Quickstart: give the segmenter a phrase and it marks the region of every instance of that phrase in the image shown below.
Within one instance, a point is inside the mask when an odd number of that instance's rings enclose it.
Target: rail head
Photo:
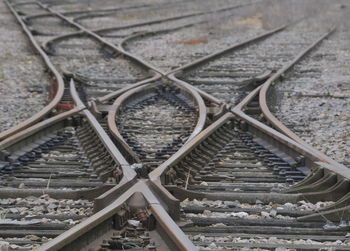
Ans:
[[[274,84],[277,81],[282,78],[282,76],[304,57],[313,49],[318,45],[325,39],[331,35],[335,30],[335,28],[332,28],[320,37],[314,42],[296,56],[293,60],[289,62],[283,67],[268,79],[262,86],[259,91],[259,103],[261,110],[268,122],[272,124],[276,128],[283,133],[292,139],[301,144],[307,144],[303,140],[284,125],[273,115],[268,106],[267,101],[268,92]]]
[[[328,37],[335,31],[335,26],[328,31],[322,35],[315,41],[305,49],[298,54],[295,58],[290,61],[268,79],[260,86],[255,89],[244,98],[239,104],[234,107],[232,111],[237,115],[243,115],[248,117],[250,116],[245,115],[243,111],[246,106],[257,96],[259,96],[259,102],[260,108],[264,116],[267,120],[270,123],[279,131],[291,139],[300,144],[304,146],[303,147],[308,149],[307,153],[314,158],[322,161],[327,162],[332,165],[338,166],[342,169],[342,165],[336,162],[315,149],[307,144],[299,137],[279,121],[271,112],[267,104],[267,100],[268,92],[275,82],[283,77],[284,74],[288,71],[308,53]],[[255,119],[251,118],[249,120],[253,123],[259,123]]]
[[[79,114],[86,107],[75,107],[75,108],[66,112],[57,115],[48,119],[42,121],[17,133],[11,136],[0,142],[0,151],[19,143],[22,141],[26,140],[34,135],[39,132],[46,129],[46,130],[56,124],[72,116]]]
[[[96,99],[99,103],[104,103],[112,99],[117,98],[124,93],[132,89],[148,83],[150,83],[158,80],[161,79],[161,75],[159,73],[155,73],[153,77],[143,80],[131,85],[110,93],[104,96],[100,97]]]
[[[226,53],[231,52],[237,49],[244,48],[242,47],[247,46],[254,42],[264,39],[272,35],[285,29],[289,25],[283,25],[281,26],[276,28],[268,31],[264,33],[248,39],[244,41],[236,43],[228,47],[208,55],[186,64],[168,72],[164,75],[178,74],[178,73],[190,70],[193,68],[197,67],[225,54]]]
[[[74,32],[66,34],[54,36],[54,37],[44,41],[42,44],[42,48],[48,53],[52,54],[53,53],[53,49],[52,48],[53,44],[58,43],[63,40],[71,38],[80,37],[84,35],[85,33],[82,31],[77,31],[75,32]]]
[[[164,209],[157,197],[152,191],[144,180],[140,180],[109,205],[96,213],[79,224],[66,231],[54,239],[41,246],[38,250],[68,250],[73,248],[84,249],[98,238],[97,233],[101,234],[101,232],[96,232],[97,227],[105,222],[113,222],[113,218],[124,205],[128,205],[129,208],[140,207],[147,208],[154,217],[156,222],[156,228],[153,230],[164,236],[168,237],[157,241],[162,241],[162,245],[165,249],[163,250],[198,250],[179,227],[167,213]],[[111,227],[107,228],[107,232]]]
[[[276,130],[249,116],[243,112],[239,109],[233,107],[232,111],[235,116],[240,120],[248,124],[252,129],[263,133],[272,140],[274,140],[279,143],[284,145],[296,152],[303,155],[311,160],[317,166],[321,166],[317,162],[323,163],[327,163],[327,165],[324,165],[328,170],[335,173],[340,175],[346,179],[350,179],[350,174],[347,167],[318,152],[318,151],[303,144],[297,142],[287,136]]]
[[[18,22],[29,39],[31,43],[35,49],[40,55],[43,60],[54,76],[54,81],[56,81],[56,85],[55,89],[56,89],[55,95],[51,101],[40,111],[34,115],[30,118],[22,122],[16,126],[9,129],[1,133],[0,134],[0,141],[1,141],[33,125],[38,122],[47,117],[50,113],[60,102],[64,92],[64,82],[61,76],[52,63],[44,51],[43,51],[26,25],[8,0],[4,0],[6,4]]]
[[[129,100],[133,100],[136,95],[140,95],[144,92],[155,88],[155,86],[152,86],[152,82],[142,85],[141,85],[126,92],[117,98],[113,104],[111,109],[108,114],[108,125],[111,132],[118,142],[119,142],[125,147],[127,151],[131,153],[132,155],[137,157],[131,149],[123,138],[116,124],[115,119],[123,105]],[[198,134],[202,131],[205,125],[206,119],[206,107],[202,99],[199,94],[194,91],[190,86],[182,84],[174,83],[179,88],[186,94],[192,98],[198,107],[198,120],[196,126],[187,140],[185,144],[195,137]]]
[[[74,78],[71,78],[70,83],[70,93],[74,102],[77,107],[82,107],[86,108],[83,102],[82,102],[76,89],[75,83],[73,79]]]
[[[140,162],[140,160],[136,153],[133,151],[124,139],[121,134],[118,128],[116,123],[116,119],[117,115],[121,108],[124,103],[129,99],[136,93],[138,93],[146,88],[150,87],[151,83],[146,83],[148,84],[141,85],[130,90],[125,92],[115,100],[109,112],[108,113],[108,129],[109,127],[111,133],[116,140],[116,141],[120,143],[125,150],[126,150],[128,154],[130,154],[135,161]]]
[[[96,133],[108,152],[109,152],[112,157],[120,166],[123,172],[123,177],[125,177],[129,180],[130,180],[134,179],[136,175],[135,171],[131,168],[129,163],[122,154],[104,130],[100,124],[90,111],[86,110],[82,111],[90,125]]]
[[[163,163],[157,168],[148,174],[151,181],[159,182],[159,181],[161,177],[167,170],[173,166],[174,166],[179,162],[197,146],[216,131],[216,129],[223,125],[225,123],[229,120],[233,118],[235,116],[230,112],[228,112],[212,124],[206,128],[199,134],[194,138],[186,144],[181,147],[178,151]]]
[[[96,33],[88,29],[76,22],[59,12],[54,10],[51,8],[38,1],[37,3],[44,9],[53,14],[77,28],[102,44],[114,51],[121,54],[129,59],[141,67],[150,70],[152,70],[161,74],[164,75],[160,70],[150,65],[150,64],[139,57],[123,50],[120,46],[117,46],[109,42],[105,39]]]
[[[195,102],[198,108],[198,120],[196,125],[193,131],[185,143],[185,144],[189,142],[195,137],[205,128],[205,124],[207,119],[207,109],[203,99],[197,90],[187,83],[182,81],[178,81],[174,79],[170,79],[173,80],[175,85],[181,89],[186,93],[188,93],[190,97],[194,98],[194,102]]]

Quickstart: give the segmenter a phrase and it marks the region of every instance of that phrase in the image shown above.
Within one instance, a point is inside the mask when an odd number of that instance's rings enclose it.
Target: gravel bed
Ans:
[[[274,203],[264,204],[258,199],[255,204],[241,203],[238,201],[223,201],[219,200],[215,201],[205,199],[201,200],[192,200],[186,199],[180,203],[182,210],[191,210],[201,208],[206,208],[200,213],[183,213],[182,217],[187,220],[199,218],[221,218],[226,220],[232,218],[239,220],[256,220],[269,221],[274,220],[281,221],[279,220],[295,221],[296,217],[290,214],[306,213],[320,210],[325,207],[331,206],[335,203],[331,201],[313,203],[302,201],[295,203],[276,204]],[[350,245],[350,232],[340,239],[330,237],[323,240],[313,240],[310,235],[310,239],[306,238],[298,238],[286,235],[270,236],[267,234],[257,234],[253,238],[252,234],[246,233],[238,233],[210,232],[202,233],[187,233],[189,239],[199,246],[201,250],[231,250],[230,246],[234,245],[238,248],[239,244],[254,245],[263,245],[265,244],[277,246],[276,250],[298,250],[293,248],[277,247],[280,245],[322,245],[326,248],[329,246],[337,246],[342,247]],[[224,228],[229,226],[220,222],[213,224],[207,226],[210,228]],[[325,229],[333,229],[337,226],[332,222],[328,222],[322,227]],[[243,250],[266,250],[262,248],[246,248]]]
[[[225,246],[219,244],[227,242],[233,243],[248,244],[263,244],[267,243],[272,244],[279,244],[283,245],[287,244],[296,245],[323,245],[325,249],[321,250],[335,250],[333,248],[327,249],[327,246],[350,246],[350,240],[340,241],[342,240],[321,242],[315,241],[309,239],[305,240],[304,239],[296,240],[287,240],[274,237],[264,238],[260,237],[252,238],[248,238],[232,237],[230,234],[226,237],[217,237],[219,238],[211,237],[205,237],[201,235],[196,235],[194,236],[189,236],[190,240],[194,241],[198,241],[209,242],[209,246],[199,249],[202,250],[228,250]],[[280,247],[276,247],[275,251],[297,251],[297,249],[292,248],[292,249]],[[257,250],[261,251],[265,250],[267,251],[272,249],[268,249],[258,248],[259,249],[251,248],[253,249],[247,248],[242,248],[238,250]]]
[[[1,215],[3,220],[7,214],[14,214],[18,213],[23,217],[19,220],[24,220],[31,217],[41,215],[74,215],[87,216],[92,214],[92,209],[93,203],[87,200],[57,199],[51,198],[49,195],[45,194],[39,197],[30,196],[25,198],[12,198],[0,199]],[[68,220],[67,222],[71,225],[76,225],[74,224],[80,223],[80,220],[72,221]],[[45,219],[41,219],[42,222],[53,222],[58,220]]]
[[[263,204],[261,201],[257,200],[255,204],[244,203],[240,203],[238,200],[234,201],[223,201],[219,200],[215,201],[205,199],[201,200],[195,200],[184,199],[180,204],[181,207],[191,206],[208,207],[208,209],[213,208],[221,208],[225,209],[234,208],[240,208],[243,212],[245,208],[246,209],[259,209],[267,212],[271,210],[282,210],[303,211],[318,210],[331,205],[335,203],[331,201],[313,203],[307,202],[303,200],[295,204],[291,203],[279,204],[275,203]]]
[[[40,58],[33,49],[26,37],[3,1],[0,1],[0,33],[3,34],[0,38],[0,128],[0,132],[4,131],[32,116],[43,108],[47,102],[47,95],[46,88],[49,82],[49,77],[45,72],[45,68],[43,63]]]
[[[0,225],[2,230],[5,225],[18,225],[21,230],[25,229],[26,225],[55,224],[65,224],[69,228],[70,228],[79,223],[84,219],[92,214],[93,202],[87,200],[55,199],[46,194],[39,197],[30,196],[25,198],[12,198],[0,199]],[[31,229],[28,229],[28,234],[22,237],[12,237],[6,238],[0,237],[0,250],[14,250],[22,248],[26,250],[31,250],[52,239],[44,236],[39,236],[31,233]]]

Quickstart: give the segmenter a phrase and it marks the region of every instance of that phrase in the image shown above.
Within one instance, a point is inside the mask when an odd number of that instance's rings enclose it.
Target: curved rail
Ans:
[[[194,12],[184,15],[180,15],[168,18],[163,18],[157,19],[150,21],[132,24],[112,27],[93,30],[91,31],[98,34],[100,33],[118,30],[137,27],[147,25],[155,24],[168,21],[176,20],[184,18],[190,17],[212,13],[217,12],[224,11],[241,7],[248,5],[249,5],[253,4],[251,3],[247,4],[244,4],[236,5],[226,8],[201,12]],[[44,14],[40,14],[29,16],[26,17],[25,20],[28,20],[45,17],[46,16],[55,16],[55,14],[53,13],[46,13]],[[70,36],[81,35],[83,31],[77,31],[79,32],[74,32],[68,35]],[[61,12],[61,14],[65,15],[67,14],[71,14],[71,12]],[[75,21],[81,17],[77,17],[72,20]],[[47,46],[47,42],[44,43],[44,48]],[[56,38],[53,39],[49,41],[51,41],[55,39]],[[117,10],[121,10],[119,9],[114,9]]]
[[[146,84],[132,89],[126,92],[117,98],[114,102],[112,106],[110,111],[108,113],[108,126],[110,130],[111,133],[114,137],[125,149],[137,162],[141,162],[139,158],[136,153],[132,150],[122,136],[116,124],[115,118],[116,118],[117,111],[121,108],[121,106],[128,98],[136,93],[141,91],[145,88],[149,87],[150,85],[151,84]]]
[[[35,40],[33,36],[25,24],[21,19],[21,18],[14,9],[8,1],[8,0],[5,1],[12,13],[20,24],[25,33],[28,37],[31,43],[35,48],[38,52],[44,61],[47,66],[53,74],[55,78],[56,84],[55,88],[56,90],[55,95],[51,102],[44,107],[41,111],[34,115],[30,118],[22,122],[18,125],[4,132],[0,133],[0,141],[1,141],[17,133],[18,132],[27,128],[46,117],[58,104],[63,96],[64,90],[64,82],[61,75],[58,72],[46,54],[41,48]]]
[[[302,144],[293,140],[281,133],[254,119],[247,115],[243,112],[239,110],[233,109],[233,113],[240,118],[255,128],[259,129],[267,133],[273,138],[279,137],[283,139],[283,143],[296,147],[295,149],[299,150],[301,153],[306,154],[310,156],[315,160],[322,162],[328,162],[330,165],[327,167],[332,171],[338,173],[347,179],[349,179],[350,177],[349,169],[343,165],[324,155],[319,152],[313,148],[305,144]]]
[[[73,21],[64,15],[43,4],[40,2],[37,3],[44,9],[55,15],[76,27],[80,30],[84,32],[106,46],[119,53],[120,53],[129,58],[136,63],[141,65],[142,66],[154,71],[162,74],[159,70],[150,65],[142,59],[125,51],[122,49],[107,41],[103,38],[94,32]]]
[[[42,43],[42,48],[47,52],[51,52],[51,48],[52,44],[57,43],[62,40],[77,37],[81,36],[86,33],[82,32],[84,31],[77,31],[79,32],[75,32],[67,34],[59,35],[55,36],[52,38]]]
[[[259,103],[262,111],[265,117],[269,122],[275,126],[277,130],[286,135],[291,139],[300,144],[321,161],[329,163],[329,164],[341,167],[343,169],[344,166],[335,161],[306,143],[300,138],[291,131],[285,126],[276,118],[272,114],[269,109],[266,102],[266,95],[267,91],[275,81],[279,79],[299,61],[308,53],[320,43],[334,32],[336,28],[332,28],[324,34],[318,39],[295,57],[292,61],[289,62],[282,68],[273,75],[262,85],[258,87],[254,90],[247,96],[236,106],[232,110],[233,113],[241,117],[248,122],[248,117],[250,123],[254,124],[263,124],[247,115],[242,111],[247,104],[257,95],[259,95]]]
[[[119,47],[123,49],[125,51],[127,51],[124,45],[132,40],[135,40],[142,37],[146,37],[151,36],[158,35],[163,33],[167,33],[171,31],[174,31],[189,27],[193,26],[196,24],[204,23],[206,21],[199,21],[201,22],[197,22],[184,25],[178,27],[162,29],[163,30],[151,31],[141,32],[128,36],[121,41],[119,45]]]
[[[151,78],[147,79],[141,81],[131,85],[110,93],[104,96],[97,98],[96,100],[101,103],[107,102],[109,100],[118,97],[122,94],[129,90],[137,87],[148,83],[153,82],[160,79],[161,77],[162,76],[158,73],[155,73],[155,76]]]
[[[223,103],[222,101],[216,98],[210,94],[207,93],[194,86],[193,86],[186,82],[177,78],[176,77],[174,74],[169,74],[171,75],[167,75],[167,78],[177,83],[185,86],[192,89],[198,93],[206,100],[207,100],[212,103],[219,105],[222,105]]]
[[[108,114],[108,125],[111,132],[118,142],[120,142],[123,146],[133,156],[138,158],[134,158],[138,160],[139,159],[123,138],[119,131],[119,130],[116,124],[115,118],[117,113],[120,109],[123,103],[134,95],[143,91],[148,88],[152,88],[151,83],[149,83],[132,89],[118,97],[113,104]],[[191,89],[190,86],[176,85],[180,88],[183,89],[191,95],[194,99],[197,104],[198,108],[198,114],[199,114],[197,123],[193,131],[185,143],[185,144],[195,137],[199,133],[202,131],[205,125],[206,117],[206,107],[202,99],[199,94]]]
[[[167,28],[155,31],[148,31],[135,34],[129,36],[125,38],[121,41],[119,46],[125,50],[124,45],[126,43],[131,40],[137,39],[138,37],[142,37],[156,35],[163,33],[168,33],[166,32],[175,31],[184,28],[190,27],[198,24],[205,23],[208,21],[206,20],[200,20],[202,21],[188,22],[184,25],[183,25],[176,27],[171,28]],[[213,13],[217,13],[227,11],[234,9],[251,5],[256,3],[247,3],[245,4],[241,4],[230,6],[225,8],[221,8],[213,10],[202,12],[195,12],[190,14],[175,16],[177,17],[168,18],[164,19],[160,19],[160,21],[152,21],[141,24],[143,25],[148,24],[152,24],[167,21],[196,16],[204,15]],[[107,31],[114,30],[113,28],[108,28],[106,29],[98,31],[100,32]],[[227,16],[223,16],[225,17],[220,17],[220,19],[225,18],[227,18]],[[131,27],[135,27],[137,26],[133,26]]]
[[[184,71],[198,66],[223,55],[224,54],[230,52],[234,50],[239,49],[252,43],[266,38],[272,35],[285,29],[289,25],[284,25],[277,28],[271,30],[259,35],[241,42],[208,55],[186,64],[166,73],[166,76],[170,79],[178,83],[190,86],[195,90],[205,99],[215,104],[222,105],[224,102],[207,93],[201,90],[196,87],[191,85],[184,81],[177,78],[177,75]]]
[[[309,52],[318,45],[335,31],[335,27],[330,30],[322,36],[316,41],[303,51],[298,54],[293,60],[278,71],[270,78],[263,84],[259,92],[259,103],[261,110],[268,121],[276,128],[283,133],[297,142],[302,144],[306,143],[299,137],[279,121],[271,112],[267,104],[267,93],[274,83],[275,82],[281,79],[283,75],[299,61]]]

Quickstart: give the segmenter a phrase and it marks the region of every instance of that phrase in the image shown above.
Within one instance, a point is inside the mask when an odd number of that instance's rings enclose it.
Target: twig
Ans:
[[[192,168],[191,166],[190,168],[187,175],[185,187],[185,190],[187,190],[188,184],[189,182],[190,172]]]
[[[52,173],[51,171],[49,178],[46,189],[49,189],[50,182],[51,180]]]

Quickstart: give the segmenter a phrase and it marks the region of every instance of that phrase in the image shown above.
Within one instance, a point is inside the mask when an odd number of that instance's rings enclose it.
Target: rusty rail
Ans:
[[[130,59],[136,63],[148,69],[162,74],[159,70],[150,65],[142,59],[123,50],[122,48],[118,47],[111,43],[107,41],[100,36],[94,32],[73,21],[62,14],[45,5],[38,1],[38,4],[44,9],[55,15],[65,21],[76,27],[83,32],[92,37],[101,43],[105,45],[115,51],[122,54]]]
[[[6,4],[12,13],[15,17],[17,21],[21,26],[23,30],[29,39],[34,48],[36,49],[44,61],[47,66],[53,74],[56,82],[56,92],[54,97],[49,104],[44,107],[41,111],[34,115],[30,118],[22,122],[18,125],[4,132],[0,133],[0,141],[1,141],[27,128],[46,117],[58,104],[63,96],[64,88],[64,83],[62,77],[51,62],[49,58],[46,54],[41,48],[35,40],[33,36],[21,18],[13,8],[10,3],[6,0]]]
[[[196,16],[208,14],[216,13],[227,11],[234,9],[251,5],[255,4],[257,3],[247,3],[245,4],[238,4],[224,8],[222,8],[206,11],[200,12],[196,12],[189,14],[176,16],[176,17],[161,19],[154,21],[147,22],[134,25],[124,26],[123,28],[137,27],[138,26],[147,24],[147,25],[166,21],[175,20],[183,18]],[[119,46],[125,50],[124,46],[128,41],[136,39],[139,37],[142,37],[156,35],[161,33],[165,33],[176,30],[207,22],[208,21],[204,20],[202,21],[197,21],[189,23],[186,23],[186,25],[182,25],[178,27],[164,29],[155,31],[138,33],[133,35],[131,35],[125,38],[121,41]],[[117,29],[121,29],[118,27],[114,27],[116,28],[111,28],[103,29],[96,32],[102,32],[109,31]]]
[[[142,92],[147,89],[152,88],[151,83],[149,83],[132,89],[118,97],[113,104],[111,109],[108,115],[108,125],[111,132],[118,142],[120,142],[127,151],[137,160],[140,160],[136,155],[131,149],[125,141],[121,135],[115,121],[117,114],[121,107],[128,99],[132,99],[132,96]],[[177,85],[182,89],[187,92],[192,96],[196,103],[198,107],[198,121],[193,131],[189,137],[186,142],[188,142],[198,134],[204,127],[206,119],[206,108],[204,103],[200,96],[195,92],[189,86]]]
[[[0,150],[25,140],[32,135],[52,125],[73,115],[82,114],[98,136],[104,146],[116,162],[122,167],[123,177],[119,184],[99,196],[95,201],[95,214],[41,247],[37,250],[56,250],[63,249],[67,250],[84,249],[99,236],[95,234],[101,224],[107,223],[112,224],[117,213],[124,204],[130,205],[135,203],[134,199],[138,198],[136,202],[149,209],[157,223],[157,231],[166,236],[162,241],[168,250],[193,250],[197,249],[171,217],[178,220],[179,202],[164,186],[163,176],[167,170],[183,159],[205,140],[212,135],[225,123],[230,122],[248,131],[256,137],[274,147],[283,149],[289,155],[295,157],[301,155],[305,157],[307,163],[312,169],[312,175],[294,187],[296,194],[287,197],[296,200],[305,187],[301,186],[313,185],[317,172],[326,170],[328,172],[323,178],[338,176],[336,185],[326,189],[326,192],[347,185],[350,175],[347,168],[324,155],[293,136],[290,131],[271,114],[266,103],[267,92],[271,85],[313,48],[329,35],[332,31],[327,33],[301,53],[294,59],[265,82],[263,86],[258,87],[230,112],[226,113],[206,128],[204,129],[207,112],[202,97],[217,105],[225,105],[218,99],[195,88],[189,84],[176,78],[176,73],[204,63],[227,52],[268,36],[282,30],[285,26],[276,29],[200,59],[167,73],[163,73],[142,60],[125,51],[122,47],[119,48],[106,42],[99,36],[40,3],[34,2],[66,21],[78,27],[82,33],[88,34],[96,39],[151,70],[155,71],[155,76],[102,97],[97,100],[101,103],[113,98],[117,97],[108,116],[108,123],[112,133],[119,141],[123,143],[123,147],[128,147],[116,127],[115,118],[120,106],[128,99],[140,92],[152,87],[152,81],[161,80],[162,76],[171,80],[179,87],[191,95],[195,100],[199,108],[199,118],[195,129],[186,143],[173,155],[156,169],[149,173],[149,180],[137,180],[135,172],[93,115],[83,104],[75,87],[73,78],[70,82],[70,91],[76,107],[70,111],[58,115],[37,124],[9,137],[0,143]],[[241,110],[257,95],[260,95],[260,107],[266,117],[280,132],[250,117]],[[345,204],[349,198],[349,193],[339,200],[338,206]],[[324,214],[332,216],[340,212],[337,208]],[[310,193],[306,196],[320,196],[321,193]],[[312,215],[311,218],[320,216]],[[306,219],[310,219],[309,215]]]
[[[145,181],[140,180],[108,206],[103,209],[76,226],[65,232],[51,241],[41,246],[38,250],[59,250],[63,248],[68,249],[72,247],[86,248],[86,244],[89,244],[89,239],[85,237],[90,233],[92,235],[94,229],[109,218],[113,217],[113,216],[122,205],[123,203],[127,203],[127,200],[137,193],[142,195],[159,225],[162,231],[166,234],[170,241],[167,248],[174,250],[197,250],[193,244],[169,216],[161,204],[157,197],[148,186]],[[79,243],[79,239],[85,239],[84,244]],[[142,204],[142,201],[138,202]]]
[[[280,122],[271,112],[268,107],[267,102],[267,93],[269,89],[274,83],[282,78],[286,73],[289,70],[307,54],[335,31],[335,28],[333,28],[320,37],[320,38],[303,51],[298,54],[292,61],[288,63],[267,80],[262,86],[259,92],[259,101],[260,107],[264,115],[271,124],[280,131],[281,131],[289,137],[298,142],[304,144],[304,141]]]
[[[286,73],[288,71],[307,54],[335,31],[335,28],[332,28],[320,37],[314,42],[304,50],[301,52],[292,60],[270,77],[263,85],[258,87],[241,101],[237,106],[233,108],[234,114],[242,116],[243,114],[242,110],[255,96],[259,95],[259,103],[261,110],[265,117],[277,130],[286,135],[294,141],[299,143],[310,150],[316,156],[322,160],[327,162],[333,165],[341,165],[325,155],[307,144],[299,137],[289,129],[285,126],[272,114],[269,109],[266,101],[267,97],[267,92],[274,82],[282,78]],[[254,120],[253,118],[250,119]]]
[[[161,75],[158,73],[156,73],[154,77],[147,79],[141,81],[132,85],[125,87],[116,91],[110,93],[102,97],[96,99],[96,101],[100,103],[104,103],[111,99],[119,97],[122,94],[132,89],[148,83],[154,82],[155,81],[161,79]]]
[[[259,35],[228,47],[193,61],[186,64],[166,73],[165,72],[166,77],[173,81],[186,85],[189,85],[189,84],[184,81],[177,78],[177,75],[185,71],[198,66],[223,55],[230,52],[241,48],[247,46],[252,43],[257,41],[262,40],[272,35],[285,29],[289,25],[284,25],[277,28],[271,30]],[[224,102],[203,91],[194,86],[190,85],[190,86],[199,93],[202,97],[210,102],[215,104],[222,105]]]

